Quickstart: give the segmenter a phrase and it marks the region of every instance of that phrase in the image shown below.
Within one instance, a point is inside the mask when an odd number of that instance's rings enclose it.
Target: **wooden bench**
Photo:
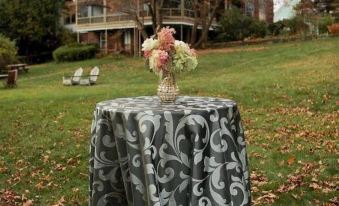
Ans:
[[[5,68],[7,71],[7,72],[12,70],[16,70],[14,69],[18,70],[18,72],[24,71],[26,73],[28,72],[30,68],[29,68],[27,64],[10,64],[12,65],[7,65],[7,67]],[[3,71],[5,71],[4,69]]]
[[[8,88],[12,88],[17,86],[16,82],[18,77],[18,70],[12,70],[8,72],[8,77],[6,82],[5,83],[5,87]]]

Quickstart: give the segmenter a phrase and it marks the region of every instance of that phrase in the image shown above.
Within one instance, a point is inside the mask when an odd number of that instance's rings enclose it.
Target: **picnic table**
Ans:
[[[7,70],[15,70],[15,69],[19,71],[17,72],[25,71],[27,73],[29,69],[29,68],[27,64],[23,64],[22,63],[18,64],[13,64],[7,65]]]
[[[4,75],[0,75],[0,79],[8,77],[8,74],[2,74]]]

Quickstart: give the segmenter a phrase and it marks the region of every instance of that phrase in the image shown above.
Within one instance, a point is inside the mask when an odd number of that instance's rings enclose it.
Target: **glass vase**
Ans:
[[[158,86],[157,93],[161,103],[174,103],[176,99],[176,98],[179,94],[179,89],[176,83],[175,73],[174,75],[174,73],[167,70],[163,70],[160,76],[160,82]]]

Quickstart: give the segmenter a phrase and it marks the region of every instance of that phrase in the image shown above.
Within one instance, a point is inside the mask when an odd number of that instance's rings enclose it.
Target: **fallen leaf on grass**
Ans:
[[[22,206],[33,206],[33,201],[31,200],[26,200],[28,201],[24,202]]]
[[[337,206],[337,205],[339,205],[339,198],[338,197],[335,197],[329,200],[330,204],[333,204],[333,206],[335,206],[335,205]],[[332,205],[331,206],[332,206]]]
[[[317,189],[321,189],[321,186],[318,184],[314,182],[310,184],[309,187],[315,190]]]
[[[268,181],[267,177],[266,177],[262,174],[255,172],[257,171],[252,171],[250,175],[251,183],[253,186],[257,186],[259,187],[268,183]]]
[[[294,189],[303,185],[303,180],[304,176],[299,174],[298,176],[298,174],[293,176],[291,175],[289,175],[288,184],[284,184],[280,186],[277,190],[277,192],[282,193],[288,192],[294,190]]]
[[[292,194],[292,197],[298,200],[299,198],[300,200],[300,196],[296,194]]]
[[[290,166],[295,162],[296,158],[295,156],[290,156],[287,161],[288,165]]]
[[[0,204],[3,205],[9,206],[14,205],[18,205],[22,203],[22,199],[20,195],[19,195],[15,192],[11,190],[0,190]]]
[[[0,167],[0,173],[4,174],[8,172],[8,169],[5,165],[4,167]]]
[[[64,197],[63,195],[58,201],[56,204],[52,205],[53,206],[64,206],[66,202],[65,198]]]
[[[58,171],[62,171],[66,170],[66,166],[65,168],[62,164],[56,164],[55,166],[55,170]]]
[[[264,156],[259,153],[255,152],[252,152],[250,155],[250,156],[258,158],[264,158]]]
[[[257,205],[268,204],[272,204],[274,203],[277,198],[278,200],[278,196],[273,193],[270,191],[262,191],[267,194],[265,194],[255,200],[253,200],[253,204],[254,206]]]
[[[36,188],[39,190],[41,190],[45,188],[44,183],[42,181],[38,183],[35,185],[35,189]]]
[[[49,156],[47,155],[43,155],[42,157],[42,161],[45,163],[47,163],[49,160]]]

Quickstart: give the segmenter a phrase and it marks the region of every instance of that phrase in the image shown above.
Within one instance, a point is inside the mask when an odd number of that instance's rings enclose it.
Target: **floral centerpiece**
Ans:
[[[159,97],[161,102],[174,102],[179,90],[176,84],[175,75],[176,73],[180,73],[186,71],[190,71],[194,70],[197,66],[198,62],[197,61],[195,50],[190,48],[189,45],[181,41],[175,40],[174,35],[176,31],[172,28],[167,27],[162,29],[157,33],[156,37],[147,38],[142,45],[142,49],[144,56],[151,71],[160,76],[160,82],[157,93]]]

